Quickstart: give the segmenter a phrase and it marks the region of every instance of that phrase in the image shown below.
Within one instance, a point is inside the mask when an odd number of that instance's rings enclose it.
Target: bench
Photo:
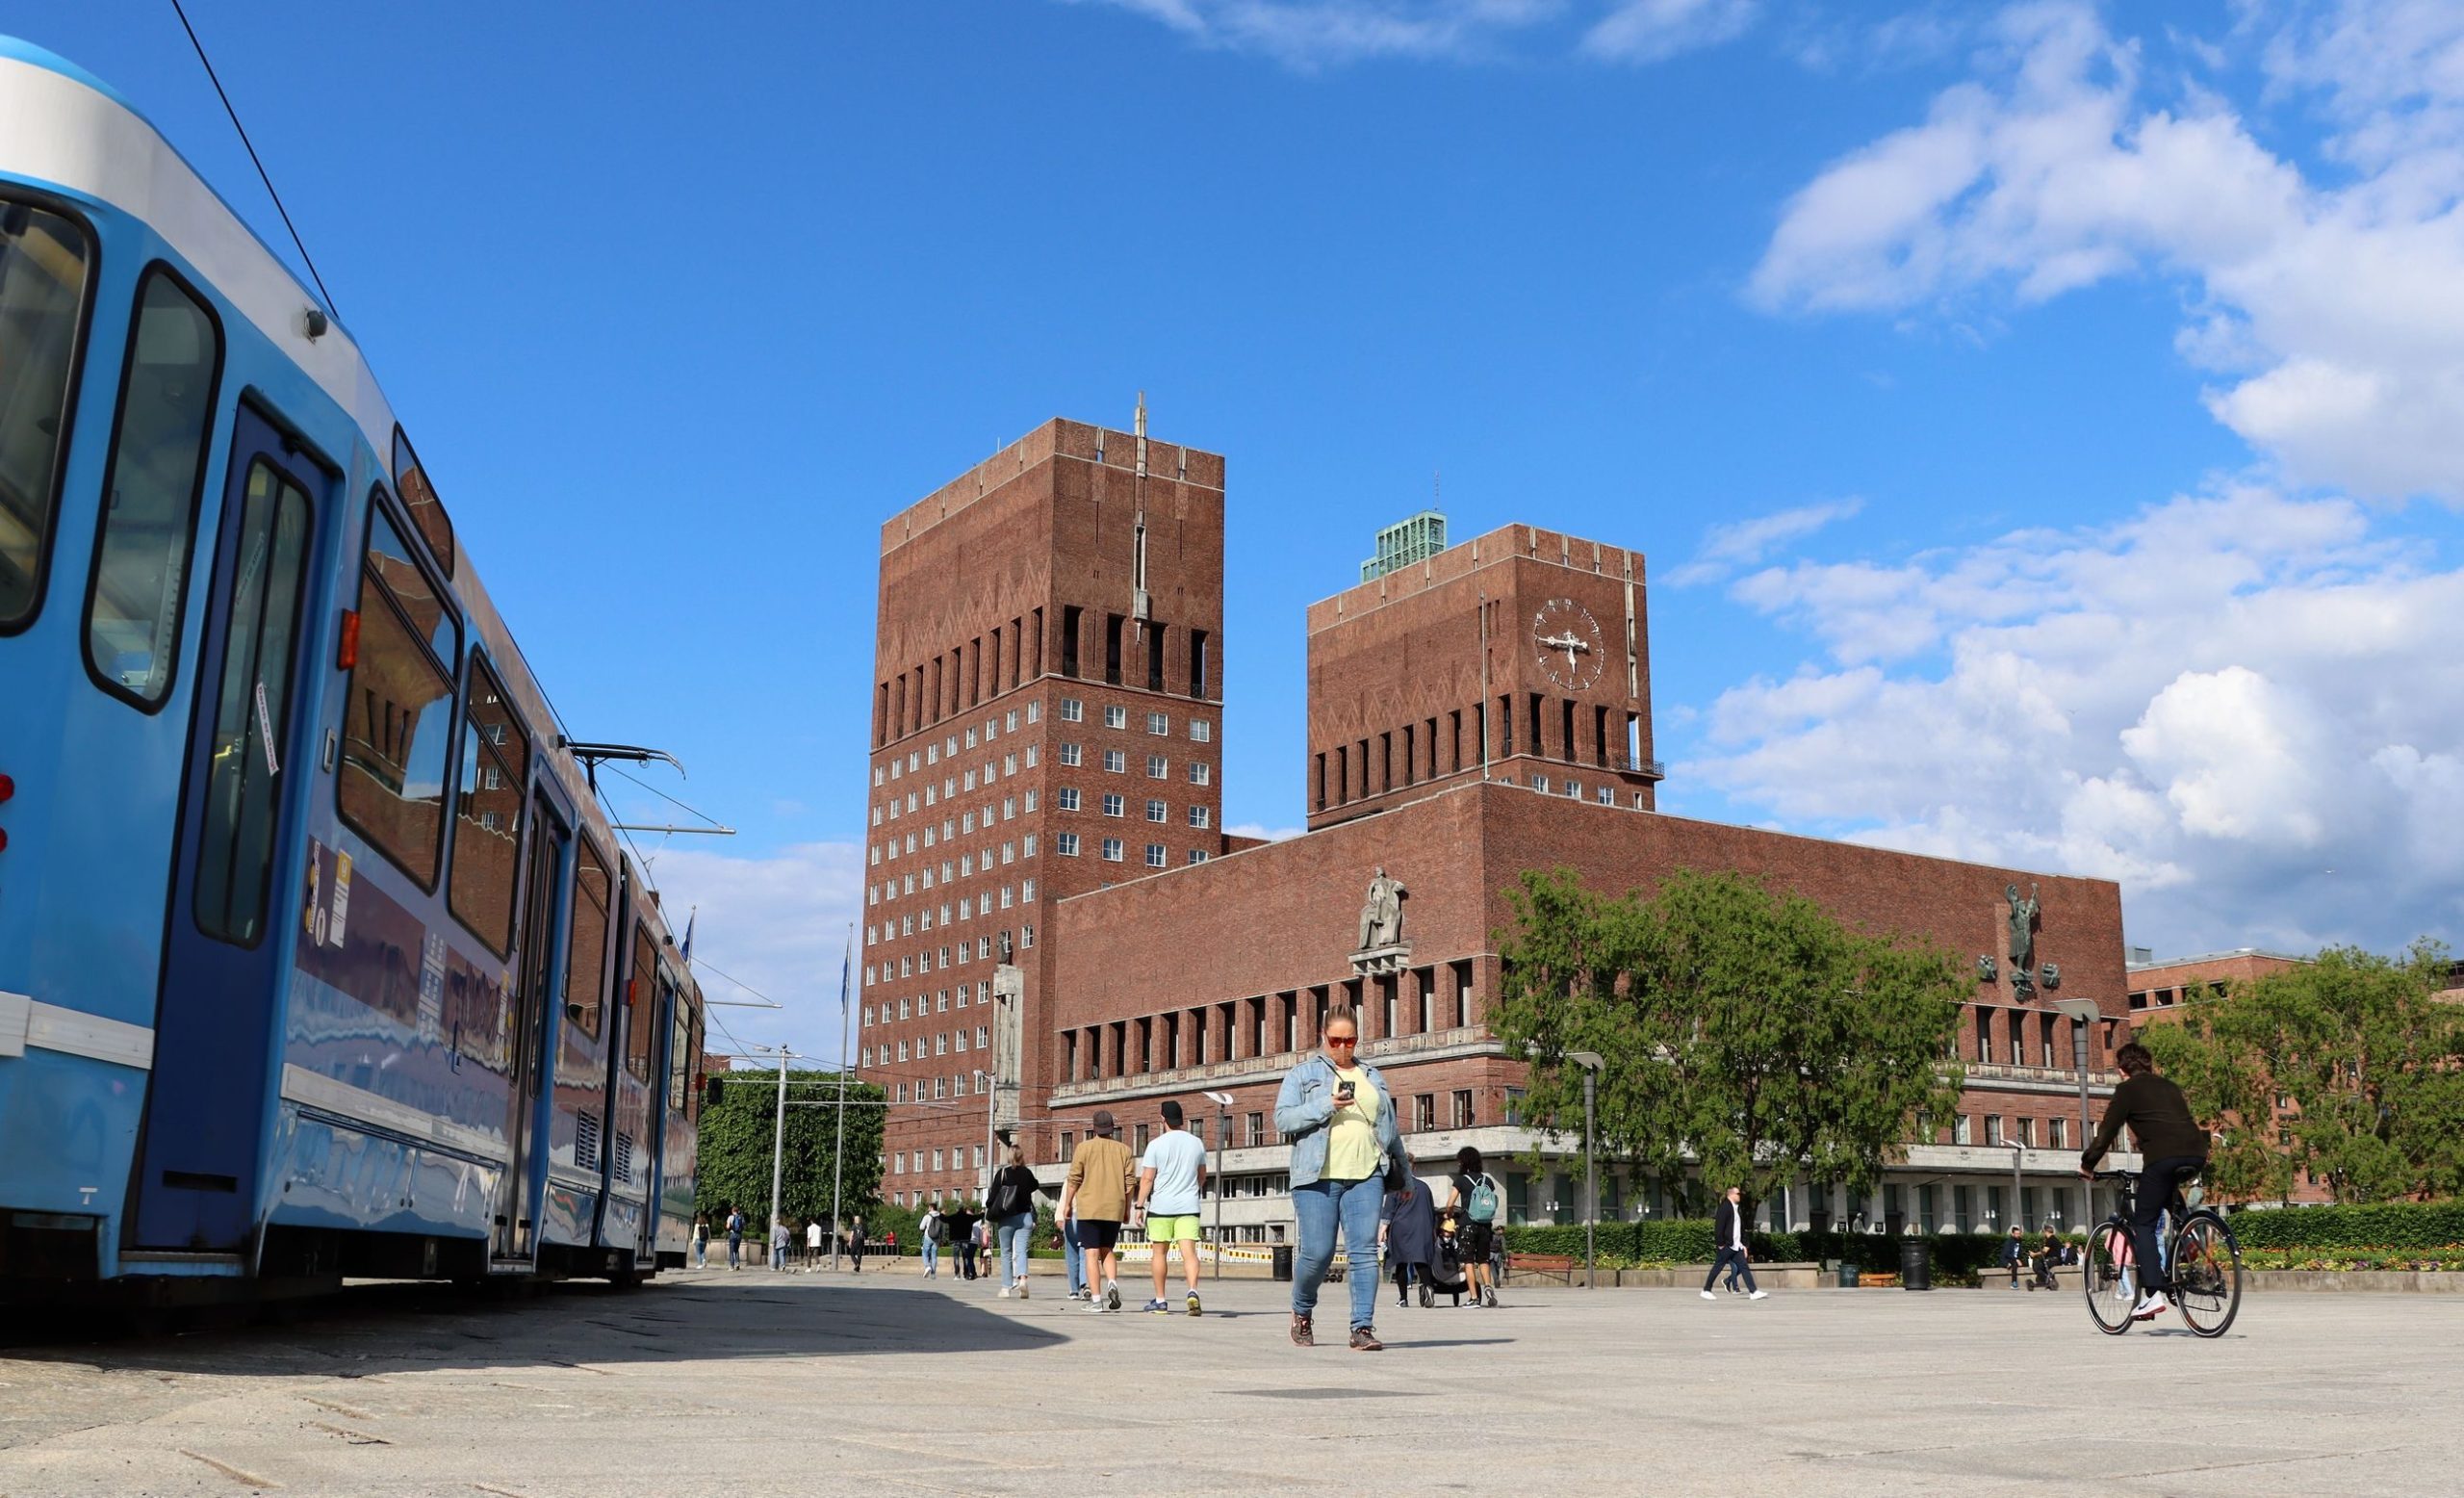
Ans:
[[[1570,1287],[1573,1273],[1580,1266],[1580,1261],[1569,1255],[1527,1253],[1508,1253],[1506,1264],[1508,1277],[1521,1272],[1554,1276]]]

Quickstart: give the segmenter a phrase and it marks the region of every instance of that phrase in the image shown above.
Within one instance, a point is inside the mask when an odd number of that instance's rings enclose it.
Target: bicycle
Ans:
[[[2243,1295],[2240,1247],[2221,1214],[2211,1206],[2188,1207],[2177,1180],[2171,1184],[2167,1209],[2171,1230],[2159,1229],[2159,1251],[2173,1284],[2170,1299],[2194,1335],[2210,1338],[2222,1335],[2237,1316]],[[2092,1178],[2120,1182],[2119,1206],[2091,1232],[2082,1280],[2092,1320],[2105,1334],[2118,1335],[2130,1330],[2139,1295],[2133,1266],[2134,1249],[2128,1220],[2141,1172],[2100,1170]]]

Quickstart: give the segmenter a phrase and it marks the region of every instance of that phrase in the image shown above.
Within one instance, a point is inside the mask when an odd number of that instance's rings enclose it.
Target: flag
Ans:
[[[683,962],[690,964],[695,921],[698,915],[698,906],[688,913],[688,924],[680,944],[680,956]]]

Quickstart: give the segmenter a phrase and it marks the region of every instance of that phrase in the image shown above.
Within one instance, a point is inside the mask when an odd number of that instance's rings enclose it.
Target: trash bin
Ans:
[[[1271,1270],[1272,1279],[1279,1281],[1291,1281],[1294,1277],[1294,1248],[1288,1244],[1276,1244],[1270,1248]]]
[[[1901,1284],[1903,1289],[1912,1291],[1930,1291],[1930,1241],[1922,1236],[1902,1237],[1900,1248]]]
[[[1860,1284],[1860,1271],[1857,1265],[1843,1261],[1838,1267],[1838,1285],[1842,1288],[1858,1288]]]

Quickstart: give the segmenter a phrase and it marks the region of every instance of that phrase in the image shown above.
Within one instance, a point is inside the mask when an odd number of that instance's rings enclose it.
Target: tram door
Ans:
[[[255,1219],[274,1053],[286,944],[280,913],[295,908],[273,884],[284,852],[296,842],[305,766],[296,762],[295,720],[312,690],[300,642],[323,476],[296,455],[270,425],[244,404],[238,416],[196,660],[198,684],[190,734],[155,1048],[136,1193],[135,1241],[141,1248],[228,1253],[245,1249]]]
[[[531,1181],[537,1116],[548,1052],[546,1017],[552,989],[555,915],[570,835],[545,798],[535,798],[527,863],[529,873],[519,942],[519,991],[514,999],[515,1048],[507,1131],[508,1159],[494,1207],[494,1255],[526,1260],[532,1255],[534,1232]]]

